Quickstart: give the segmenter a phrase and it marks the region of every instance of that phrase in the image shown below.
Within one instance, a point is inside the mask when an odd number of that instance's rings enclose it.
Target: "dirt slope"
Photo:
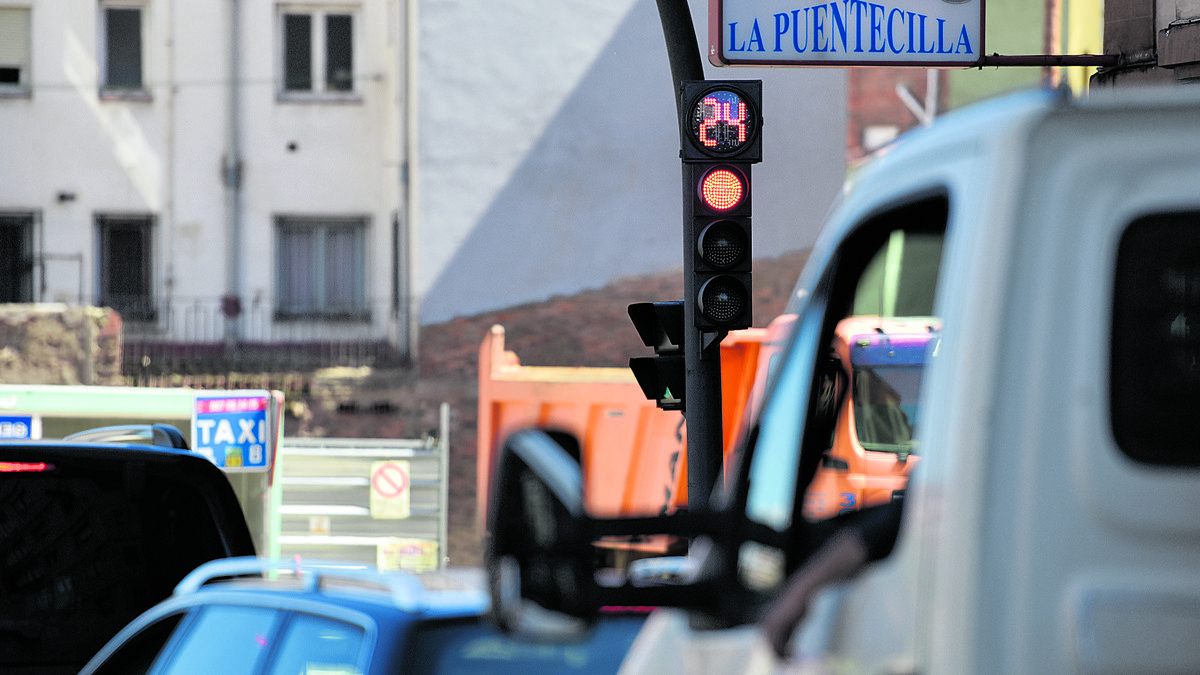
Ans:
[[[676,300],[682,298],[682,272],[675,272],[623,279],[605,287],[422,327],[419,346],[419,372],[379,372],[349,383],[332,378],[314,389],[314,397],[297,417],[289,422],[288,434],[326,436],[416,438],[437,429],[439,404],[449,402],[451,411],[450,543],[448,553],[452,565],[473,565],[481,562],[481,525],[475,522],[475,476],[478,350],[487,331],[497,323],[506,329],[506,345],[527,365],[626,367],[630,356],[650,354],[639,339],[627,315],[627,305],[634,302]],[[782,310],[807,255],[807,250],[755,262],[753,276],[755,291],[754,326],[765,326]]]

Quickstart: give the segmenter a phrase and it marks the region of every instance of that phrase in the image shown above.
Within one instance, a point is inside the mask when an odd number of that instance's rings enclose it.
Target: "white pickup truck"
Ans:
[[[630,657],[630,671],[670,662],[672,671],[716,672],[721,663],[752,664],[721,638],[746,634],[825,531],[802,515],[805,488],[828,448],[828,348],[839,320],[885,307],[896,316],[934,316],[942,322],[941,338],[922,378],[921,417],[914,434],[920,462],[907,487],[898,536],[889,555],[820,597],[794,640],[798,673],[1200,673],[1200,91],[1181,89],[1099,91],[1085,101],[1050,92],[1019,94],[946,115],[929,128],[911,134],[855,176],[809,258],[789,307],[798,315],[793,334],[713,511],[642,519],[604,520],[583,512],[579,476],[549,435],[529,430],[510,438],[500,462],[487,546],[497,611],[506,624],[520,624],[530,602],[580,618],[607,604],[655,604],[686,609],[693,620],[648,638]],[[670,576],[653,563],[621,577],[592,567],[588,546],[600,537],[663,531],[691,538],[692,550]],[[743,627],[702,630],[704,624]]]

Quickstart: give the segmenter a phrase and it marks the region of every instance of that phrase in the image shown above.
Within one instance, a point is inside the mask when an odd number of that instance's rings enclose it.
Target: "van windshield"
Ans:
[[[915,451],[914,437],[916,432],[919,410],[919,393],[923,363],[859,366],[854,367],[853,397],[856,433],[863,448],[868,450],[893,452],[906,455]]]

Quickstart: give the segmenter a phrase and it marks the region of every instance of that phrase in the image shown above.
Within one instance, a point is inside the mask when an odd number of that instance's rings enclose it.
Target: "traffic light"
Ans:
[[[657,406],[664,410],[684,410],[685,386],[685,367],[683,347],[683,301],[668,302],[648,302],[629,304],[628,313],[644,344],[655,349],[655,357],[630,357],[629,364],[647,399],[656,401]]]
[[[761,160],[761,81],[689,81],[682,83],[681,159],[684,163],[685,195],[685,291],[694,306],[694,326],[706,331],[724,331],[750,327],[752,320],[751,165]]]

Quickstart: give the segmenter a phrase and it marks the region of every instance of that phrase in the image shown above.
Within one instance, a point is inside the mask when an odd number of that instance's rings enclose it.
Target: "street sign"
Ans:
[[[27,440],[40,437],[40,433],[35,433],[36,422],[33,415],[0,415],[0,439],[16,439]]]
[[[372,463],[370,473],[370,512],[373,519],[404,519],[410,517],[410,491],[411,475],[409,462],[405,460],[392,460]]]
[[[439,568],[438,541],[416,538],[407,538],[393,537],[378,545],[376,565],[380,571],[399,571],[403,570],[417,572],[429,571]]]
[[[271,439],[268,415],[270,393],[263,392],[227,393],[216,395],[196,395],[192,425],[194,451],[207,457],[226,471],[264,471],[270,468]]]
[[[709,60],[715,65],[828,66],[878,65],[889,66],[968,66],[976,64],[983,55],[984,0],[837,0],[814,4],[785,0],[709,0]]]

